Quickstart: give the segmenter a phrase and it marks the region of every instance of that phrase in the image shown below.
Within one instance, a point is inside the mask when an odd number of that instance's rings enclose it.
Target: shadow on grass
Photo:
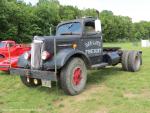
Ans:
[[[106,67],[108,68],[104,68],[97,70],[90,71],[92,72],[88,74],[88,79],[87,84],[92,84],[101,83],[105,81],[105,79],[106,81],[109,76],[111,77],[112,76],[116,76],[117,79],[117,75],[120,75],[123,71],[121,67]]]
[[[123,73],[124,71],[120,68],[122,67],[109,67],[105,68],[97,70],[93,70],[89,71],[87,83],[87,85],[93,85],[99,83],[103,83],[106,79],[107,81],[108,77],[116,76],[116,80],[117,79],[117,75],[119,75]],[[58,85],[58,88],[55,82],[52,83],[52,88],[50,88],[42,87],[42,86],[37,89],[43,92],[45,92],[49,94],[51,93],[54,94],[58,94],[60,96],[64,96],[65,94]]]
[[[0,71],[0,76],[5,76],[8,75],[6,76],[10,75],[9,72]]]
[[[104,68],[97,70],[90,70],[88,74],[87,85],[93,85],[98,83],[102,83],[110,77],[115,76],[116,76],[116,80],[117,79],[117,75],[119,75],[123,73],[124,71],[120,68],[122,67],[115,66],[117,67],[110,67]],[[63,91],[61,90],[60,86],[56,85],[56,82],[52,82],[52,88],[48,88],[44,87],[41,86],[37,87],[37,91],[38,90],[42,92],[46,92],[44,93],[50,94],[57,95],[55,94],[61,95],[65,95]],[[5,76],[12,76],[4,72],[0,72],[0,75]]]

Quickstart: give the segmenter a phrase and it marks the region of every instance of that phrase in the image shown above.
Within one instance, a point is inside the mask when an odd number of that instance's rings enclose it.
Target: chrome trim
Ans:
[[[34,40],[32,44],[31,45],[31,69],[39,69],[42,63],[41,56],[42,51],[43,47],[43,41],[39,40]]]
[[[60,47],[72,46],[72,44],[59,44],[61,45],[57,45]]]
[[[43,41],[41,40],[34,40],[33,43],[43,43]]]

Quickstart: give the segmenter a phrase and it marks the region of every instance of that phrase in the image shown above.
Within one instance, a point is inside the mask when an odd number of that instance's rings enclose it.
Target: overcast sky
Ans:
[[[61,4],[66,5],[71,5],[79,7],[80,9],[87,8],[94,8],[99,10],[100,11],[105,10],[109,10],[114,11],[112,12],[116,15],[128,16],[132,18],[134,22],[139,22],[137,21],[145,20],[150,21],[150,0],[59,0]],[[31,2],[33,5],[37,3],[38,0],[23,0],[27,2]]]

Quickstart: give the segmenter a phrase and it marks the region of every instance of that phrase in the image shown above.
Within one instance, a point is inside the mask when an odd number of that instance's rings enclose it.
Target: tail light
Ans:
[[[31,54],[28,52],[27,51],[24,55],[24,57],[27,61],[28,60],[31,58]]]
[[[43,52],[42,53],[42,57],[41,55],[42,60],[46,60],[52,57],[52,56],[49,52],[45,51]]]

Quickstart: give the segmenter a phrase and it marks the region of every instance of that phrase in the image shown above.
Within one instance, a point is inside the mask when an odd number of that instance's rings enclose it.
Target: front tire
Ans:
[[[0,55],[0,59],[2,58],[6,58],[2,55]]]
[[[27,77],[25,76],[20,76],[20,78],[23,84],[28,87],[35,87],[41,85],[41,80]]]
[[[72,95],[76,95],[80,93],[84,90],[86,84],[87,78],[87,71],[86,66],[83,60],[79,58],[73,58],[62,68],[60,76],[61,84],[61,86],[65,93],[74,96]]]

